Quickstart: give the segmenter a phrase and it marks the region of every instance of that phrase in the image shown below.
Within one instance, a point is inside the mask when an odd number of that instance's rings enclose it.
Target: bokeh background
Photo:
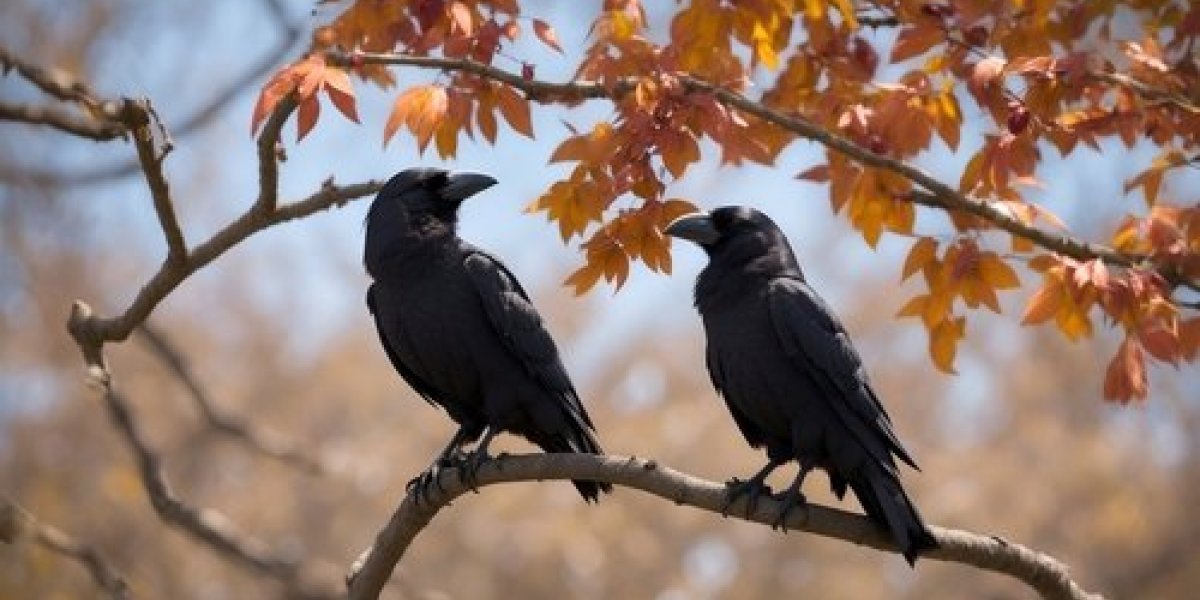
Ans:
[[[792,179],[822,157],[818,147],[797,142],[771,167],[724,168],[708,159],[668,191],[703,205],[750,203],[770,213],[786,229],[812,281],[843,316],[905,441],[925,470],[906,474],[905,483],[929,522],[1017,540],[1063,559],[1083,584],[1117,598],[1185,598],[1200,585],[1200,381],[1193,366],[1153,369],[1147,404],[1125,408],[1102,403],[1099,386],[1116,341],[1104,333],[1075,345],[1050,331],[1017,324],[1027,291],[1003,295],[1004,316],[973,314],[954,378],[932,368],[920,324],[892,317],[912,292],[898,281],[906,241],[887,237],[872,251],[829,208],[826,189]],[[407,390],[381,353],[363,301],[367,281],[360,264],[364,200],[258,234],[183,284],[150,319],[177,344],[221,411],[292,441],[327,468],[318,475],[261,455],[206,425],[186,391],[139,337],[109,348],[109,357],[178,493],[192,504],[216,508],[284,553],[344,568],[367,545],[404,493],[404,483],[425,466],[453,431],[450,422]],[[246,572],[160,522],[148,504],[130,456],[106,421],[64,324],[71,300],[82,297],[106,314],[121,311],[161,260],[165,250],[144,185],[138,175],[114,176],[134,155],[129,144],[82,142],[48,130],[0,123],[0,490],[43,519],[100,548],[144,598],[261,598],[281,595],[279,584]],[[646,456],[713,481],[748,475],[764,460],[746,446],[708,383],[690,287],[705,258],[694,248],[676,245],[673,277],[635,271],[619,294],[603,287],[579,299],[559,284],[581,259],[542,218],[521,212],[561,172],[544,162],[570,123],[585,128],[610,113],[599,101],[571,111],[534,107],[534,141],[503,130],[497,145],[463,144],[454,162],[419,156],[406,136],[381,146],[389,94],[359,84],[360,126],[327,109],[314,133],[298,146],[289,125],[281,197],[305,197],[332,175],[340,184],[380,178],[416,164],[491,172],[501,183],[465,206],[461,234],[502,256],[533,293],[611,453]],[[921,598],[1022,598],[1031,593],[1013,580],[955,565],[924,561],[912,572],[900,558],[842,543],[720,518],[620,488],[598,506],[584,507],[567,483],[498,486],[464,498],[438,516],[410,550],[387,594],[396,598]],[[0,41],[23,57],[76,72],[105,96],[149,95],[171,128],[179,128],[229,89],[232,99],[179,138],[166,166],[187,238],[198,242],[250,204],[258,180],[248,117],[264,74],[238,85],[264,59],[280,65],[302,53],[309,33],[333,11],[306,1],[5,0],[0,6]],[[1109,147],[1044,166],[1041,199],[1081,233],[1097,235],[1136,200],[1122,197],[1121,183],[1151,156],[1146,148]],[[82,568],[31,543],[0,546],[0,599],[87,598],[98,593]],[[562,57],[533,42],[518,43],[510,52],[534,63],[541,78],[564,79],[584,42],[591,6],[542,0],[524,2],[525,13],[553,22],[568,53]],[[924,168],[956,182],[963,160],[941,146],[922,159]],[[0,79],[0,95],[11,101],[40,100],[34,90],[9,77]],[[649,3],[651,25],[662,31],[674,3]],[[810,500],[834,504],[819,475],[807,487]],[[432,81],[436,72],[398,71],[401,86]],[[499,448],[527,452],[530,447],[508,438]],[[1190,174],[1174,182],[1181,191],[1200,183]]]

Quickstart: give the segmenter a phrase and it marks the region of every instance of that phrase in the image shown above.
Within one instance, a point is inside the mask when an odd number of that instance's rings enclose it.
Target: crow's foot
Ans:
[[[730,508],[742,495],[747,497],[745,516],[749,518],[754,512],[757,506],[758,499],[763,495],[770,496],[772,492],[760,477],[754,477],[745,481],[735,478],[726,482],[726,497],[721,512],[723,516],[727,517]]]

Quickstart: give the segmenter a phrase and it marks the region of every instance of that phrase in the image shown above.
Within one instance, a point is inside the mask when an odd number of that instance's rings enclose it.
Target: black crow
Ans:
[[[373,280],[366,297],[385,351],[400,376],[422,397],[445,410],[460,427],[432,465],[409,484],[421,497],[437,481],[440,468],[456,465],[465,482],[473,487],[476,470],[488,459],[487,446],[500,430],[520,435],[548,452],[602,454],[591,422],[560,359],[554,342],[518,280],[497,258],[463,241],[456,235],[457,214],[461,201],[497,183],[492,177],[473,173],[452,174],[438,168],[405,169],[389,180],[374,199],[366,219],[364,265]],[[596,501],[600,491],[610,491],[609,484],[591,481],[573,481],[585,500]],[[481,440],[473,453],[461,454],[462,445]]]
[[[696,280],[695,301],[707,334],[706,364],[714,387],[723,397],[737,425],[752,448],[765,447],[769,463],[747,481],[732,480],[725,509],[740,496],[748,495],[748,514],[761,494],[771,494],[763,480],[776,468],[795,459],[800,471],[784,494],[775,525],[783,528],[789,510],[806,502],[800,488],[807,474],[816,466],[828,472],[833,492],[841,499],[848,487],[853,490],[870,518],[890,534],[911,565],[919,552],[937,547],[937,543],[902,488],[893,455],[914,468],[918,467],[893,432],[889,417],[871,387],[866,372],[841,322],[807,283],[785,235],[765,214],[747,207],[721,207],[707,214],[684,215],[667,226],[666,233],[698,243],[709,256],[709,263]]]

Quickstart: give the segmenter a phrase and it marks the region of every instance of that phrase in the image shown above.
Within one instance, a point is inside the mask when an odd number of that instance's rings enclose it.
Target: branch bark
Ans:
[[[710,94],[723,105],[771,123],[798,136],[818,143],[868,166],[893,172],[924,188],[923,198],[932,198],[943,208],[972,214],[1013,235],[1024,238],[1043,248],[1082,261],[1098,258],[1111,265],[1123,267],[1144,266],[1155,268],[1146,256],[1130,254],[1064,234],[1054,234],[1027,224],[984,200],[968,197],[919,168],[874,152],[802,118],[781,112],[732,90],[684,74],[679,78],[690,92]],[[570,103],[588,99],[604,99],[619,100],[634,89],[638,79],[632,77],[612,82],[576,82],[556,83],[527,78],[492,66],[466,59],[453,59],[385,53],[350,53],[340,50],[332,50],[326,53],[327,60],[336,65],[350,67],[356,64],[377,64],[465,72],[501,82],[520,90],[533,100],[543,103]],[[1172,286],[1200,291],[1200,283],[1184,279],[1174,269],[1164,268],[1158,270]]]
[[[525,481],[587,479],[603,481],[643,491],[672,502],[720,514],[725,498],[725,486],[662,466],[655,461],[630,457],[575,454],[537,454],[499,457],[486,463],[478,473],[478,486]],[[1101,596],[1089,593],[1071,578],[1067,567],[1050,556],[1000,538],[947,528],[931,527],[941,547],[921,557],[928,559],[956,562],[1008,575],[1025,583],[1047,600],[1099,600]],[[438,481],[444,491],[432,490],[427,502],[417,502],[412,494],[406,497],[377,536],[374,545],[362,553],[351,568],[347,580],[349,600],[375,599],[409,546],[441,509],[470,490],[460,482],[454,468],[441,471]],[[898,552],[888,537],[865,517],[834,508],[812,504],[791,514],[787,523],[789,529],[842,540],[888,552]],[[771,525],[780,505],[774,499],[760,499],[755,512],[745,516],[746,506],[744,498],[733,505],[729,516],[766,525]]]
[[[26,510],[7,497],[0,496],[0,541],[11,544],[23,538],[29,538],[49,550],[80,563],[88,572],[95,583],[111,600],[128,600],[133,597],[123,577],[96,549],[81,542],[57,528],[40,521]]]

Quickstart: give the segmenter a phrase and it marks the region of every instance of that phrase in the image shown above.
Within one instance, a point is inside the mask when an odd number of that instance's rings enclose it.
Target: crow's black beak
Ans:
[[[664,231],[668,235],[689,240],[703,246],[709,245],[718,241],[720,234],[709,215],[704,213],[694,213],[679,217],[669,224]]]
[[[439,195],[446,200],[460,202],[489,187],[496,184],[497,180],[487,175],[477,173],[463,172],[450,176],[446,185],[439,190]]]

